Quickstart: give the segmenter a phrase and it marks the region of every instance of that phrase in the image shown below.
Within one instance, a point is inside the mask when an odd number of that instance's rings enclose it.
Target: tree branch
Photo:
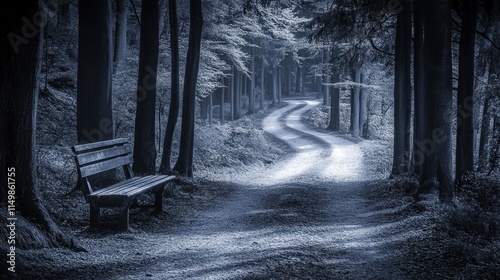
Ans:
[[[373,49],[374,49],[386,55],[392,56],[396,56],[394,55],[396,54],[390,53],[381,49],[377,47],[373,41],[373,38],[370,38],[369,41]]]
[[[131,4],[135,14],[137,20],[140,27],[141,27],[141,22],[138,14],[134,3],[133,0],[129,0],[129,1]]]

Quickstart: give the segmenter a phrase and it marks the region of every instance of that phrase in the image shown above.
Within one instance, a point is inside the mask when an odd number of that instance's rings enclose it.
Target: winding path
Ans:
[[[297,152],[285,160],[262,169],[250,171],[240,177],[232,179],[229,183],[238,187],[229,197],[221,197],[214,202],[215,208],[200,214],[186,225],[173,230],[167,235],[149,236],[146,245],[150,249],[149,254],[155,257],[146,269],[152,279],[292,279],[296,278],[325,279],[400,279],[404,276],[392,266],[395,252],[388,253],[386,245],[408,237],[403,233],[391,232],[395,223],[373,221],[373,216],[377,214],[367,204],[362,195],[364,183],[367,178],[363,171],[362,153],[356,144],[336,136],[312,131],[300,123],[302,113],[319,104],[314,101],[287,100],[287,106],[273,112],[263,120],[263,129],[289,144]],[[115,279],[134,279],[145,274],[143,270],[137,274],[119,276]]]
[[[53,256],[54,260],[66,258],[81,259],[80,266],[54,270],[54,277],[93,279],[98,275],[100,279],[403,279],[408,278],[401,265],[401,244],[413,235],[419,234],[418,230],[402,230],[399,222],[383,216],[396,209],[377,209],[366,197],[367,181],[372,179],[363,166],[363,154],[357,144],[330,133],[321,133],[307,128],[300,122],[302,114],[312,107],[317,106],[319,102],[304,100],[286,100],[286,106],[274,111],[263,120],[262,126],[264,130],[290,145],[295,151],[283,160],[263,167],[257,167],[224,182],[211,182],[211,187],[231,190],[209,202],[203,209],[188,215],[182,215],[182,222],[163,225],[161,230],[150,232],[139,231],[104,237],[100,236],[85,238],[85,246],[97,254],[79,254],[62,251]],[[113,238],[113,243],[100,238]]]

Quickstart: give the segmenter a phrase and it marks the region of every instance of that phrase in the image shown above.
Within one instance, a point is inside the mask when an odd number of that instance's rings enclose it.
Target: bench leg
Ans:
[[[163,210],[163,193],[164,189],[163,187],[161,188],[155,192],[155,203],[154,201],[155,211],[158,212],[162,212]]]
[[[121,207],[119,213],[119,224],[120,230],[127,230],[129,227],[129,203],[127,203],[127,204]]]
[[[100,225],[99,224],[100,209],[94,202],[90,202],[90,228],[96,228]]]

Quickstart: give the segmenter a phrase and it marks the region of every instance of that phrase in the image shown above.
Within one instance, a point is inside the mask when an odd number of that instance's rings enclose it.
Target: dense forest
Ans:
[[[66,279],[223,278],[403,279],[496,279],[500,273],[500,24],[500,3],[495,0],[189,0],[31,0],[1,2],[0,16],[0,180],[3,184],[0,195],[2,273],[9,279],[49,279],[62,276]],[[126,202],[126,232],[114,228],[92,229],[94,210],[100,188],[145,182],[140,188],[153,188],[151,178],[173,178],[155,198],[155,215],[142,208],[153,197],[139,194]],[[102,141],[125,138],[123,147],[114,144],[107,153],[114,165],[108,168],[96,150]],[[106,208],[102,215],[115,220],[116,213]],[[98,163],[82,168],[85,156]],[[92,155],[78,155],[78,148],[91,150]],[[110,169],[123,165],[123,171]],[[129,205],[131,225],[128,229]]]

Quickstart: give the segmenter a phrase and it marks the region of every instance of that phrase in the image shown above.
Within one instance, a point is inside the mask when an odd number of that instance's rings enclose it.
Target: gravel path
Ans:
[[[402,221],[387,214],[399,210],[375,205],[366,195],[367,185],[375,178],[363,164],[363,154],[357,144],[331,133],[322,133],[306,128],[300,121],[302,114],[319,103],[314,101],[286,100],[286,106],[272,112],[262,122],[263,129],[286,143],[295,151],[283,160],[275,163],[249,169],[246,173],[226,178],[220,182],[210,182],[204,186],[221,193],[212,200],[171,198],[189,204],[197,201],[205,204],[192,206],[193,212],[177,212],[166,210],[166,214],[152,221],[149,216],[145,218],[148,224],[157,225],[155,229],[140,226],[141,221],[135,221],[136,230],[120,234],[80,233],[82,245],[89,249],[89,253],[76,253],[61,249],[36,251],[31,255],[33,265],[28,274],[32,280],[39,270],[40,279],[135,279],[406,279],[408,275],[403,271],[401,245],[421,232],[401,226]]]
[[[364,185],[362,181],[369,179],[369,174],[364,174],[361,151],[356,144],[336,136],[312,131],[300,123],[300,115],[319,102],[290,100],[285,107],[271,113],[263,122],[263,128],[291,146],[296,152],[285,160],[264,168],[256,168],[226,183],[237,186],[230,196],[218,199],[211,210],[200,213],[191,221],[172,230],[169,235],[160,234],[149,239],[144,245],[148,247],[148,255],[156,256],[149,265],[132,274],[118,276],[114,279],[137,279],[145,275],[155,279],[177,278],[214,279],[255,278],[270,279],[274,278],[283,279],[303,278],[319,279],[323,278],[362,279],[401,279],[403,275],[392,265],[397,259],[397,250],[389,251],[387,244],[406,238],[395,233],[387,235],[396,224],[388,222],[383,223],[372,219],[377,213],[371,210],[361,195]]]

